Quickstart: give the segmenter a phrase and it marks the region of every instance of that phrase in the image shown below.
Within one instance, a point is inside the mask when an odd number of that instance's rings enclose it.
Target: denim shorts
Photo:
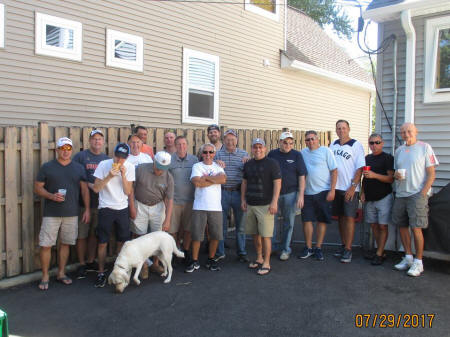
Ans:
[[[355,192],[352,200],[346,201],[345,196],[346,191],[340,190],[336,190],[332,208],[332,214],[335,216],[342,216],[351,217],[355,218],[359,204],[359,193]]]
[[[98,225],[96,231],[99,243],[107,243],[109,239],[114,223],[116,227],[116,240],[119,242],[124,242],[130,239],[130,226],[129,211],[128,207],[121,210],[116,210],[108,208],[103,208],[99,209],[98,220]]]
[[[314,195],[304,195],[304,206],[302,210],[302,222],[312,222],[317,221],[321,223],[331,223],[332,203],[326,200],[327,194],[330,192],[326,190]]]
[[[376,201],[369,201],[365,202],[364,207],[364,213],[365,221],[370,224],[379,224],[386,225],[391,223],[391,213],[393,201],[393,197],[392,194],[388,194],[388,195],[381,199]]]
[[[428,227],[428,197],[424,197],[421,193],[418,193],[408,197],[400,197],[395,199],[392,211],[392,223],[400,227],[405,227],[409,226],[413,228],[423,228],[423,229]]]

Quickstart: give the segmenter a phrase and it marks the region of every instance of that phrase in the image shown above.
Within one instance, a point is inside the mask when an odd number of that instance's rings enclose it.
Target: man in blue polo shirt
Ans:
[[[280,166],[282,177],[282,183],[280,195],[278,201],[279,211],[283,219],[281,245],[279,248],[281,249],[280,260],[285,261],[289,259],[291,252],[290,244],[294,226],[296,208],[302,209],[304,201],[305,178],[307,171],[303,158],[300,152],[293,149],[294,143],[294,138],[291,132],[283,132],[280,137],[280,148],[269,152],[268,157],[277,160]],[[277,226],[275,224],[274,231],[276,231]],[[278,222],[276,217],[275,222]]]

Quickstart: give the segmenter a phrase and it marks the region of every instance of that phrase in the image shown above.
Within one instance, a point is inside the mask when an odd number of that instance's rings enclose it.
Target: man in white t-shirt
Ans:
[[[362,144],[349,136],[350,128],[348,121],[339,119],[336,123],[336,132],[339,138],[330,145],[330,149],[333,153],[336,160],[338,172],[335,197],[333,204],[333,215],[338,217],[339,230],[342,243],[342,247],[333,255],[340,258],[340,262],[347,263],[351,262],[352,257],[352,253],[351,249],[354,237],[355,223],[355,219],[359,202],[360,180],[361,182],[362,169],[365,164],[365,156]]]
[[[220,270],[217,261],[214,260],[219,241],[223,239],[223,231],[222,227],[223,223],[222,215],[221,194],[221,185],[226,183],[226,175],[223,169],[213,161],[216,150],[214,144],[206,143],[199,149],[203,160],[192,167],[191,180],[195,187],[195,191],[191,226],[192,248],[192,261],[187,267],[185,271],[190,273],[201,268],[198,259],[201,240],[203,241],[206,224],[208,224],[209,238],[209,253],[207,262],[205,266],[210,270],[215,271]]]
[[[127,159],[127,161],[135,166],[145,163],[153,163],[151,156],[143,152],[142,151],[143,143],[141,139],[135,134],[133,134],[128,137],[128,144],[130,148],[130,154]]]
[[[97,232],[98,242],[98,257],[99,271],[95,285],[95,287],[103,287],[106,283],[106,277],[104,271],[107,245],[114,222],[116,226],[117,253],[119,252],[124,242],[129,239],[130,231],[130,226],[128,204],[128,197],[131,193],[132,189],[132,184],[135,179],[135,167],[126,160],[130,152],[128,144],[120,143],[115,146],[113,159],[101,161],[94,173],[95,180],[93,189],[95,193],[99,193],[99,208]]]
[[[424,248],[424,240],[422,230],[428,227],[428,198],[431,192],[431,187],[435,178],[435,168],[439,163],[430,145],[421,141],[417,140],[418,131],[414,124],[410,123],[404,123],[401,128],[401,136],[405,143],[396,150],[394,160],[396,195],[392,211],[392,222],[399,227],[400,235],[403,246],[405,250],[405,256],[400,263],[395,265],[396,270],[408,270],[407,274],[410,276],[420,276],[423,271],[422,257]],[[417,258],[413,259],[410,232],[408,227],[410,227],[413,233]]]

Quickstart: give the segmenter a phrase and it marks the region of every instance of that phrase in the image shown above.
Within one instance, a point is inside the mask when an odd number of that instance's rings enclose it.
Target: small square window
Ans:
[[[107,28],[106,37],[106,65],[112,67],[120,68],[142,72],[143,70],[143,38],[141,37],[113,30]]]
[[[5,31],[5,19],[4,8],[5,8],[4,4],[0,4],[0,48],[4,48],[5,46],[5,35],[4,37]]]
[[[279,0],[245,0],[245,9],[258,14],[266,17],[279,22],[279,4],[280,6]]]
[[[212,55],[188,49],[183,49],[183,105],[182,122],[186,123],[205,124],[218,123],[219,107],[218,99],[219,93],[219,57]]]
[[[35,50],[36,54],[44,55],[68,59],[77,61],[81,61],[82,55],[82,24],[79,22],[69,20],[40,13],[36,13],[35,32]]]

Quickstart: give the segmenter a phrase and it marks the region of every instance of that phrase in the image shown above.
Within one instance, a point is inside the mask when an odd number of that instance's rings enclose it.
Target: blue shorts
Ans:
[[[304,206],[301,213],[303,222],[312,222],[317,221],[321,223],[331,223],[332,203],[327,201],[326,198],[329,191],[323,191],[319,193],[314,195],[304,195]]]
[[[130,239],[130,226],[129,211],[128,207],[121,210],[116,210],[108,208],[103,208],[99,209],[98,216],[98,224],[96,229],[96,233],[98,238],[98,243],[108,243],[114,222],[116,226],[116,240],[119,242],[124,242]]]

